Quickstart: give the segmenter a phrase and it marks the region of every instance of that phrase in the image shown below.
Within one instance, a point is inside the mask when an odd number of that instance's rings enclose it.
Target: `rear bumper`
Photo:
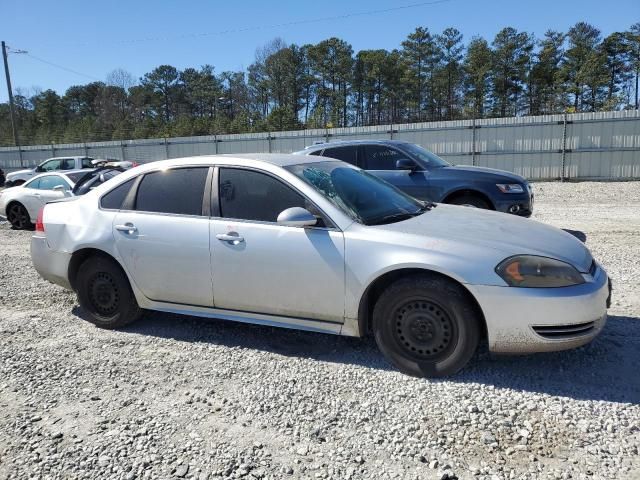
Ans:
[[[55,251],[49,248],[45,237],[34,235],[31,241],[31,255],[34,268],[39,273],[41,277],[50,282],[61,286],[67,289],[72,290],[68,277],[68,270],[71,254]]]
[[[555,288],[522,288],[476,285],[468,285],[480,305],[485,317],[490,351],[498,353],[523,354],[528,353],[557,351],[575,348],[589,343],[600,333],[606,322],[610,285],[606,272],[598,266],[593,276],[584,284],[571,287]]]

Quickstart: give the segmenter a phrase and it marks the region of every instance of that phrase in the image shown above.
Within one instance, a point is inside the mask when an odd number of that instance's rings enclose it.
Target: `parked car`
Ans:
[[[420,146],[403,141],[391,140],[364,140],[362,141],[341,141],[313,145],[295,154],[323,156],[338,159],[367,170],[399,188],[414,197],[422,200],[477,207],[529,217],[532,213],[534,196],[530,184],[521,176],[501,170],[472,166],[453,166],[438,156]]]
[[[30,180],[25,184],[9,188],[0,192],[0,214],[3,214],[15,229],[24,229],[33,227],[32,220],[36,218],[39,210],[48,202],[74,196],[82,195],[126,170],[129,162],[103,163],[97,168],[89,170],[77,170],[66,172],[55,172],[39,175]]]
[[[5,178],[5,173],[0,167],[0,187],[3,187],[5,184],[6,176]]]
[[[73,201],[47,204],[39,215],[31,245],[32,264],[43,278],[77,292],[80,304],[97,327],[118,328],[136,320],[145,309],[353,336],[373,335],[382,352],[402,371],[414,375],[437,376],[455,373],[471,359],[481,338],[486,335],[490,351],[520,353],[562,350],[588,343],[603,329],[610,290],[607,275],[580,240],[559,229],[515,216],[472,208],[421,202],[356,166],[318,156],[249,154],[196,157],[155,162],[126,172]]]
[[[20,185],[37,175],[48,172],[52,172],[61,170],[68,171],[94,167],[92,163],[93,158],[84,156],[77,156],[73,157],[55,157],[46,160],[34,168],[30,169],[24,169],[6,174],[6,187],[10,187]]]

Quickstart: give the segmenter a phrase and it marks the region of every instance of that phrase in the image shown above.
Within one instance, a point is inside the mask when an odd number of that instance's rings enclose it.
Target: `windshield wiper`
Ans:
[[[412,213],[408,212],[398,212],[381,217],[370,221],[365,224],[367,225],[379,225],[389,223],[397,222],[418,216],[425,212],[430,210],[436,206],[436,204],[429,202],[421,202],[421,207],[417,211]]]

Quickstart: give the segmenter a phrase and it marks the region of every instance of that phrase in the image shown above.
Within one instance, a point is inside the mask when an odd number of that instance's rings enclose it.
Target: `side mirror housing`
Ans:
[[[417,166],[414,161],[404,158],[406,159],[400,159],[396,161],[396,169],[399,170],[408,170],[412,171],[416,170]]]
[[[281,212],[277,218],[277,222],[279,225],[299,227],[305,227],[317,225],[317,218],[307,210],[301,207],[291,207]]]
[[[39,173],[44,171],[44,169],[40,166],[38,166],[34,169],[36,170],[34,171]]]

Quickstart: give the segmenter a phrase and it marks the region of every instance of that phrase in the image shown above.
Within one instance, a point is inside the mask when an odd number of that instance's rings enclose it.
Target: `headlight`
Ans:
[[[522,185],[520,184],[495,184],[502,193],[523,193],[524,189]]]
[[[570,286],[584,283],[584,279],[580,273],[571,265],[561,261],[550,258],[537,256],[523,255],[508,258],[503,261],[496,267],[495,271],[509,286],[535,288],[550,288]]]

